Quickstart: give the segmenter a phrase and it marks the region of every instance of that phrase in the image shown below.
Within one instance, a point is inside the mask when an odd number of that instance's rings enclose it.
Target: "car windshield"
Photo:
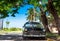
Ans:
[[[41,27],[40,24],[26,24],[25,27]]]
[[[32,27],[32,25],[30,24],[26,24],[25,27]]]

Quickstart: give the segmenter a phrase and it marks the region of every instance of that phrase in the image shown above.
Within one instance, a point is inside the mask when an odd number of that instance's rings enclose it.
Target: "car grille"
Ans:
[[[43,34],[41,35],[45,34],[41,31],[29,31],[29,34],[36,35],[40,35]]]

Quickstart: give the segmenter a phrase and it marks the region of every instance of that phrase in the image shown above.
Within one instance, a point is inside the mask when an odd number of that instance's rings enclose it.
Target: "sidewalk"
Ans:
[[[15,41],[13,40],[0,40],[1,41]]]

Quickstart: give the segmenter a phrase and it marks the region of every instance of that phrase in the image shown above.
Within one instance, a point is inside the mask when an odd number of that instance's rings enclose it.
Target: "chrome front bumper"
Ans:
[[[46,37],[46,35],[22,35],[25,37]]]

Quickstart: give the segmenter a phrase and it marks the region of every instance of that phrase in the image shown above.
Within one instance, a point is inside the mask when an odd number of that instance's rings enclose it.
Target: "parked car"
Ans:
[[[26,22],[23,27],[24,27],[23,36],[24,39],[34,37],[44,38],[45,40],[46,36],[46,32],[44,28],[40,26],[42,25],[38,22]]]

